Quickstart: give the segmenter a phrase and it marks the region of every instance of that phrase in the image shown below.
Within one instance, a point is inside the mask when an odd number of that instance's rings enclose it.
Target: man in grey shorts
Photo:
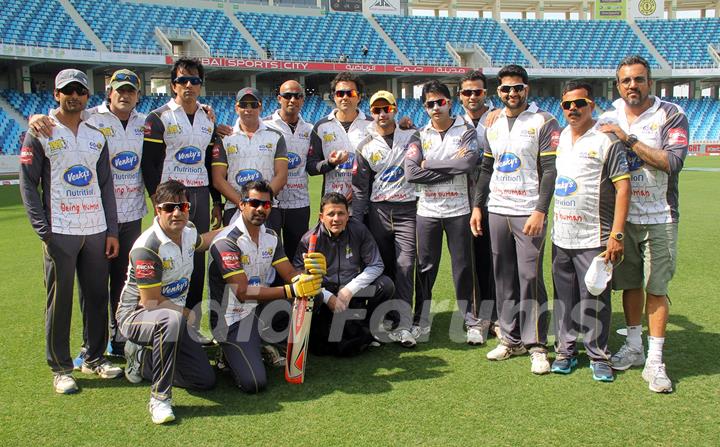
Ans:
[[[628,331],[626,342],[612,358],[614,369],[623,370],[644,364],[643,377],[648,383],[651,391],[665,393],[672,392],[672,383],[667,374],[662,354],[669,311],[667,286],[675,273],[679,214],[678,209],[678,180],[688,148],[688,119],[680,107],[650,95],[652,83],[649,63],[640,56],[629,56],[621,61],[616,72],[618,91],[622,97],[613,103],[615,109],[607,112],[601,116],[598,123],[601,131],[612,133],[627,146],[632,189],[629,214],[625,230],[625,260],[614,273],[613,289],[623,290],[623,304]],[[641,337],[643,304],[648,316],[648,355],[646,361]]]

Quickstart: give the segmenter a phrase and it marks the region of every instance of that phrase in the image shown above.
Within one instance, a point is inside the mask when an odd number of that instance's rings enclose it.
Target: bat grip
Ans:
[[[317,240],[317,234],[312,234],[310,237],[308,247],[308,253],[310,253],[315,252],[316,248]]]

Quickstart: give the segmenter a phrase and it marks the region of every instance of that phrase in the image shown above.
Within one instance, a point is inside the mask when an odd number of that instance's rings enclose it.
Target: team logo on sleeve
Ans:
[[[287,154],[288,160],[288,169],[292,169],[296,168],[300,165],[301,161],[301,157],[296,153],[292,152],[288,152]]]
[[[184,292],[188,289],[189,285],[189,280],[186,278],[180,278],[182,279],[173,282],[166,285],[161,288],[161,294],[166,297],[171,298],[177,298],[183,295]]]
[[[69,184],[73,186],[80,187],[84,187],[89,185],[91,181],[93,176],[91,171],[86,167],[82,165],[74,165],[67,169],[63,175],[64,180]]]
[[[146,122],[143,128],[143,132],[146,137],[148,137],[152,135],[152,126],[151,122]]]
[[[671,128],[668,133],[668,143],[672,145],[679,145],[684,146],[688,144],[688,139],[686,130],[682,128]]]
[[[508,173],[516,171],[520,168],[521,164],[521,160],[514,154],[509,152],[501,155],[498,159],[496,169],[501,172]]]
[[[217,143],[213,146],[212,154],[212,158],[214,159],[218,159],[220,156],[220,145],[221,144]]]
[[[238,172],[235,177],[236,182],[240,187],[251,181],[256,181],[262,179],[262,175],[259,171],[252,169],[243,169]]]
[[[569,196],[573,194],[577,191],[577,185],[576,181],[568,177],[562,176],[558,176],[556,180],[555,187],[555,195],[561,197],[565,197]]]
[[[114,156],[111,162],[114,168],[123,171],[131,171],[135,169],[139,163],[139,158],[137,154],[133,152],[129,151],[124,151],[119,153]]]
[[[379,177],[380,180],[384,182],[393,183],[398,181],[403,178],[404,174],[404,169],[400,166],[394,166],[384,170]]]
[[[202,152],[197,147],[191,146],[186,146],[181,149],[176,153],[175,157],[178,162],[185,164],[195,164],[199,163],[202,159]]]
[[[135,266],[135,278],[138,280],[152,278],[155,276],[155,262],[148,260],[137,260]]]
[[[242,268],[240,260],[240,256],[238,252],[233,252],[228,251],[220,253],[221,260],[224,270],[238,270]]]

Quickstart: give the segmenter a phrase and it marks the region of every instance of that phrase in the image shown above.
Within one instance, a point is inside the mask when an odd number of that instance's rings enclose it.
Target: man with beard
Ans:
[[[528,76],[525,69],[516,65],[507,65],[499,71],[498,95],[505,106],[499,117],[485,132],[481,171],[476,190],[472,221],[477,232],[482,231],[482,218],[488,219],[493,258],[493,266],[496,290],[497,309],[502,337],[498,346],[487,354],[489,360],[503,360],[531,351],[531,372],[544,375],[550,371],[546,348],[548,323],[547,295],[542,274],[542,264],[546,227],[546,218],[556,176],[555,157],[560,131],[557,121],[550,113],[541,110],[533,103],[526,103],[529,93]],[[483,216],[482,207],[487,202],[488,216]]]
[[[650,95],[652,85],[650,65],[641,56],[629,56],[621,61],[616,72],[618,91],[622,97],[613,103],[615,109],[604,113],[599,120],[600,130],[614,134],[628,147],[628,163],[631,174],[632,194],[626,227],[625,258],[613,275],[613,289],[623,290],[623,304],[627,327],[627,341],[612,358],[614,369],[623,370],[644,364],[643,377],[648,383],[651,391],[662,393],[672,392],[672,383],[667,374],[662,354],[669,311],[668,285],[675,272],[679,215],[678,206],[678,178],[688,151],[688,119],[680,107]],[[641,337],[643,303],[648,317],[648,353],[646,361]]]

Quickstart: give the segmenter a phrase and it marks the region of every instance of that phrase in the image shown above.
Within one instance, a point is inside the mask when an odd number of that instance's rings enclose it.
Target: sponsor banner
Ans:
[[[367,13],[374,14],[402,15],[402,11],[400,5],[400,0],[363,0],[363,11]]]
[[[111,52],[102,52],[91,50],[72,49],[45,47],[39,47],[9,44],[0,44],[0,56],[8,56],[24,58],[71,60],[116,63],[130,63],[156,65],[161,65],[165,56],[158,54],[142,54]]]
[[[595,0],[594,5],[594,20],[626,20],[627,5],[626,0]]]
[[[397,74],[425,74],[448,75],[462,75],[472,69],[467,67],[410,66],[354,63],[332,63],[301,61],[264,60],[250,59],[238,59],[214,57],[203,57],[199,59],[205,67],[228,68],[233,68],[247,70],[263,70],[321,72],[339,72],[346,71],[355,72]],[[166,64],[171,66],[174,62],[174,56],[166,56]]]
[[[664,19],[664,0],[628,0],[628,16],[634,20],[655,19]]]
[[[363,0],[330,0],[330,8],[332,11],[343,12],[362,12]]]
[[[705,147],[705,151],[709,154],[720,154],[720,144],[706,144]]]
[[[713,143],[697,143],[689,144],[688,149],[688,156],[707,156],[709,155],[716,156],[720,155],[720,142],[715,142]]]

